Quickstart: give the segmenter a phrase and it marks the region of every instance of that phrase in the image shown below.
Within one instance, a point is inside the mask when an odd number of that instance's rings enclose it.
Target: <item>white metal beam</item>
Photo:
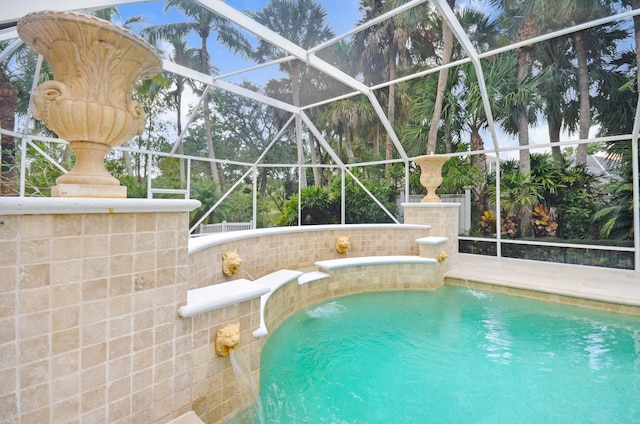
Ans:
[[[311,66],[323,72],[346,85],[366,94],[371,90],[368,87],[356,79],[343,72],[312,54],[309,54],[306,50],[277,33],[264,26],[220,0],[195,0],[208,9],[231,21],[264,40],[292,55]]]
[[[399,140],[384,111],[373,93],[369,93],[367,96],[375,111],[388,134],[389,134],[396,149],[405,163],[408,163],[408,156],[405,151]]]
[[[483,71],[478,53],[471,42],[466,33],[460,24],[453,11],[445,0],[433,0],[437,10],[441,15],[468,55],[476,70],[477,80],[479,86],[488,126],[495,148],[499,149],[499,143],[495,127],[495,124],[490,104]]]
[[[164,70],[210,85],[216,88],[222,89],[259,102],[293,113],[297,113],[299,109],[287,103],[272,98],[226,81],[220,80],[215,80],[213,77],[167,60],[163,60],[163,66]]]
[[[310,53],[314,53],[327,47],[341,40],[366,29],[372,26],[382,22],[410,9],[427,1],[428,0],[412,0],[404,4],[399,5],[393,9],[366,22],[358,26],[343,34],[322,43],[308,50]]]
[[[344,193],[344,172],[348,173],[353,179],[382,210],[397,224],[399,223],[395,216],[373,195],[345,165],[339,157],[327,142],[321,133],[305,113],[301,111],[301,116],[303,120],[317,139],[321,145],[329,154],[336,164],[338,164],[343,174],[342,181],[342,189]],[[341,209],[342,209],[341,215],[344,215],[344,203]],[[344,224],[344,219],[342,219],[342,220]],[[343,195],[344,200],[344,194]]]
[[[632,157],[632,185],[633,217],[634,239],[635,255],[634,259],[635,267],[635,271],[640,273],[640,180],[638,176],[640,168],[638,161],[638,140],[640,133],[640,95],[639,93],[634,123],[631,143]]]

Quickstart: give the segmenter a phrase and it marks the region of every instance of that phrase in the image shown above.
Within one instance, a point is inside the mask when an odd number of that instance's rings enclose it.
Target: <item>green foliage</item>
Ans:
[[[531,174],[525,174],[519,170],[515,161],[507,161],[501,165],[502,178],[500,188],[500,197],[501,207],[508,213],[519,214],[524,208],[530,208],[542,198],[542,184],[533,179]],[[497,203],[496,184],[491,182],[488,186],[489,197],[493,205]]]
[[[339,208],[339,202],[334,198],[328,189],[318,186],[311,186],[301,190],[301,195],[303,200],[301,208],[302,224],[306,225],[333,224],[339,222],[339,209],[336,212],[336,207]],[[290,226],[297,225],[298,217],[298,196],[294,194],[285,204],[280,216],[279,225]]]
[[[470,156],[454,156],[445,163],[442,170],[443,182],[439,189],[439,193],[453,194],[464,193],[464,187],[479,186],[484,184],[484,177],[482,174],[482,170],[477,167],[472,165]]]
[[[609,238],[617,240],[623,240],[633,238],[633,185],[630,177],[607,184],[607,187],[611,194],[611,198],[609,202],[606,206],[595,212],[592,216],[591,221],[600,225],[600,236],[604,238]]]
[[[301,190],[302,200],[302,225],[333,224],[340,222],[340,209],[341,205],[340,180],[335,178],[331,188],[314,186]],[[346,198],[345,203],[345,223],[351,224],[356,223],[380,223],[391,222],[390,218],[375,202],[357,182],[348,176],[345,181]],[[364,181],[363,185],[394,215],[397,211],[397,206],[395,202],[396,191],[394,186],[382,178],[376,182]],[[297,213],[298,203],[298,196],[294,195],[283,205],[278,224],[286,226],[297,225],[298,217]]]
[[[392,222],[390,218],[374,201],[365,191],[361,186],[356,183],[353,179],[348,177],[345,183],[346,198],[345,203],[345,222],[349,224],[364,223],[385,223]],[[364,181],[363,184],[391,213],[395,215],[397,211],[397,205],[395,201],[396,192],[395,188],[384,179],[381,179],[376,182],[370,181]],[[331,187],[339,200],[340,186],[339,181],[337,179]]]
[[[594,240],[599,238],[598,227],[592,220],[593,211],[598,211],[601,207],[600,202],[597,201],[596,197],[587,192],[577,191],[570,191],[558,204],[558,221],[559,225],[558,232],[558,236],[564,239],[585,239]]]
[[[34,149],[30,147],[28,149],[25,180],[25,194],[29,196],[40,196],[49,197],[51,193],[51,189],[55,184],[56,179],[64,173],[62,171]],[[65,152],[65,145],[35,142],[38,147],[45,152],[56,161],[61,162],[69,169],[73,166],[73,155],[67,160],[68,155]],[[19,167],[21,163],[14,164]]]
[[[147,198],[147,182],[145,178],[141,180],[131,175],[124,174],[119,177],[121,184],[127,187],[127,198]]]
[[[198,200],[202,203],[201,207],[190,212],[190,227],[194,225],[202,216],[209,211],[221,197],[220,193],[216,190],[215,183],[209,179],[202,179],[192,183],[190,197]],[[225,221],[228,220],[227,208],[223,203],[216,208],[201,224],[206,224]]]

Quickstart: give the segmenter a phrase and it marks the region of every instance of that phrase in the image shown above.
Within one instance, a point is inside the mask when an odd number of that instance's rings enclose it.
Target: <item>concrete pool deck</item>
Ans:
[[[481,288],[485,285],[502,287],[497,290],[513,294],[524,294],[533,297],[585,306],[602,307],[598,303],[612,304],[602,308],[604,309],[640,315],[640,274],[635,271],[554,263],[466,254],[459,254],[451,268],[445,275],[445,282],[462,285],[467,284],[475,288]],[[532,296],[531,292],[541,293]]]

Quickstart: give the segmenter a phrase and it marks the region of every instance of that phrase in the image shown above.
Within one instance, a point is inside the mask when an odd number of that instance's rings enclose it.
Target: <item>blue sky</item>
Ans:
[[[336,35],[342,34],[352,29],[361,17],[358,8],[359,4],[358,0],[332,0],[320,2],[327,12],[327,23]],[[184,22],[188,21],[180,12],[175,9],[170,10],[167,14],[163,13],[164,2],[153,2],[119,7],[120,14],[124,20],[133,15],[142,15],[145,19],[147,24],[155,25],[172,22]],[[218,68],[221,75],[253,66],[255,63],[231,53],[214,41],[209,41],[209,50],[212,64]],[[275,66],[261,71],[256,71],[229,78],[228,80],[235,83],[240,83],[244,78],[258,84],[264,84],[268,79],[283,77]],[[268,4],[268,0],[229,0],[225,2],[234,8],[242,11],[247,10],[258,11]],[[191,47],[198,48],[200,43],[198,38],[194,35],[189,38]],[[144,25],[138,25],[133,28],[134,32],[138,32]],[[249,36],[252,44],[256,38]],[[212,35],[212,39],[216,38]]]

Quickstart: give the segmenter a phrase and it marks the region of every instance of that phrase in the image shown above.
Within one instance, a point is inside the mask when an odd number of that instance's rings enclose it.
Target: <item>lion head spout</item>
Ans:
[[[217,353],[222,356],[228,356],[231,350],[233,350],[237,347],[240,337],[240,323],[230,324],[217,330],[216,335],[215,344],[215,348]]]
[[[335,247],[337,252],[341,254],[342,254],[346,253],[349,248],[349,236],[336,236],[335,239]]]
[[[238,254],[237,249],[235,249],[222,253],[222,271],[225,276],[231,276],[238,273],[241,265],[243,263]]]

